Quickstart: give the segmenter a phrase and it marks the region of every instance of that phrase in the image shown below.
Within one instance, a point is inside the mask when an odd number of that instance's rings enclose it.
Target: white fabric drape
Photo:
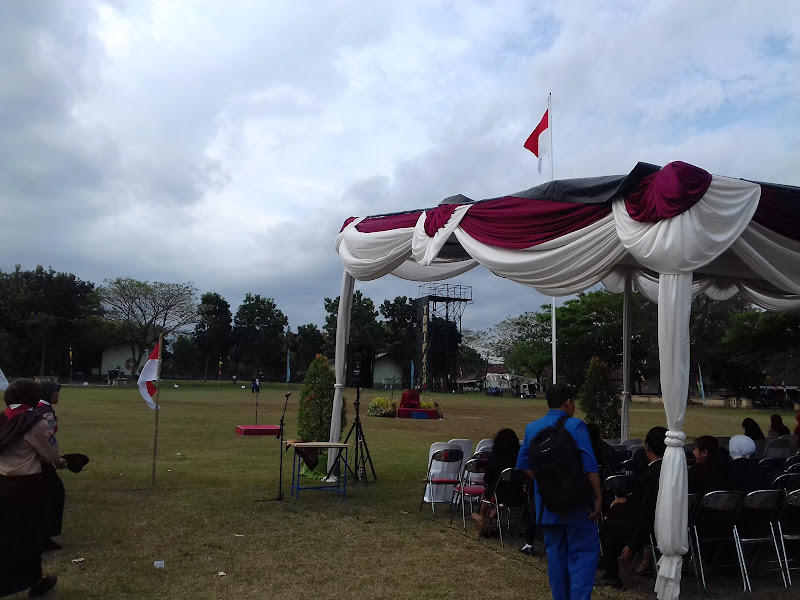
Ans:
[[[741,259],[765,280],[771,283],[780,289],[800,294],[800,243],[777,234],[756,223],[751,223],[736,241],[732,249]]]
[[[345,269],[343,273],[338,309],[335,354],[335,378],[334,397],[330,429],[329,442],[339,442],[341,434],[341,410],[343,402],[343,391],[346,369],[346,351],[349,338],[351,311],[355,280]],[[328,469],[330,473],[336,462],[336,452],[328,452]]]
[[[688,550],[688,511],[687,504],[688,482],[686,462],[683,446],[686,437],[682,430],[685,414],[689,375],[689,323],[691,308],[691,274],[661,274],[659,284],[658,324],[659,351],[662,397],[667,419],[666,450],[662,463],[655,521],[655,533],[662,556],[658,563],[658,574],[655,589],[660,600],[679,598],[682,557]]]

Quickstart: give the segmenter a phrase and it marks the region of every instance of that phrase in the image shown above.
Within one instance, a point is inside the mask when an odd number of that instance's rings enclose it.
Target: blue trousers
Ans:
[[[600,554],[599,536],[597,527],[589,528],[582,528],[565,525],[544,525],[544,538],[548,560],[548,573],[552,594],[554,600],[587,600],[591,598]]]

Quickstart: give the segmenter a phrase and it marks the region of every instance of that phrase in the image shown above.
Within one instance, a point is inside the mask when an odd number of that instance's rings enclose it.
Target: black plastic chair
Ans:
[[[783,495],[782,490],[774,489],[772,490],[759,490],[751,492],[745,497],[734,528],[734,532],[741,557],[741,564],[747,588],[752,593],[752,589],[747,564],[747,556],[744,546],[751,547],[755,546],[758,551],[765,544],[771,544],[774,549],[779,570],[783,579],[784,587],[787,587],[787,580],[784,572],[781,554],[778,543],[774,525],[782,505]],[[753,554],[754,561],[753,569],[758,569],[761,557],[760,552]]]
[[[742,558],[736,538],[734,527],[743,502],[743,493],[738,491],[713,491],[703,496],[696,511],[690,528],[694,545],[695,570],[701,586],[701,592],[707,594],[706,570],[714,566],[714,558],[705,565],[701,546],[707,546],[715,547],[715,558],[720,556],[726,545],[730,544],[734,549],[742,579],[743,591],[747,591],[747,585],[742,563]]]
[[[500,475],[494,489],[492,499],[496,513],[497,524],[502,548],[504,546],[502,520],[502,515],[505,510],[507,529],[510,535],[511,521],[510,517],[512,509],[520,508],[524,510],[529,500],[526,483],[527,477],[524,471],[514,468],[506,468]]]
[[[791,574],[791,569],[797,567],[798,563],[798,552],[793,552],[791,561],[787,552],[786,543],[793,544],[800,548],[800,490],[796,490],[786,495],[784,499],[782,507],[777,520],[778,535],[781,545],[781,550],[786,571],[786,575],[789,585],[792,585]]]
[[[775,489],[782,489],[787,494],[790,492],[800,489],[800,472],[795,473],[787,473],[779,476],[773,481],[772,486]]]

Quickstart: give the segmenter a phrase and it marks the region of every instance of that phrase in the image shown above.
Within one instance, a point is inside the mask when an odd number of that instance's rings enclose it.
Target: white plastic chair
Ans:
[[[473,442],[468,439],[451,439],[448,443],[456,445],[462,449],[465,459],[465,461],[471,457],[472,455]]]
[[[489,438],[486,438],[479,441],[474,452],[477,453],[484,451],[488,452],[492,450],[493,444],[493,439]]]
[[[443,463],[437,462],[431,463],[434,454],[439,451],[454,448],[462,449],[457,444],[453,444],[446,442],[436,442],[431,445],[429,452],[428,464],[430,467],[430,477],[437,479],[451,478],[458,482],[461,475],[461,469],[463,461]],[[433,485],[427,483],[423,497],[423,503],[427,502],[432,505],[432,512],[435,512],[434,503],[450,503],[453,498],[453,491],[454,485]]]

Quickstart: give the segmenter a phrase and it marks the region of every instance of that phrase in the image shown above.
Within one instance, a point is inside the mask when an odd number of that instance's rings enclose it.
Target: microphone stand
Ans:
[[[280,428],[280,435],[279,440],[280,444],[279,479],[279,492],[275,500],[280,501],[285,500],[282,491],[282,469],[284,449],[284,432],[285,416],[288,404],[288,400],[291,395],[291,392],[285,392],[285,402],[282,416],[281,417],[279,426]]]

